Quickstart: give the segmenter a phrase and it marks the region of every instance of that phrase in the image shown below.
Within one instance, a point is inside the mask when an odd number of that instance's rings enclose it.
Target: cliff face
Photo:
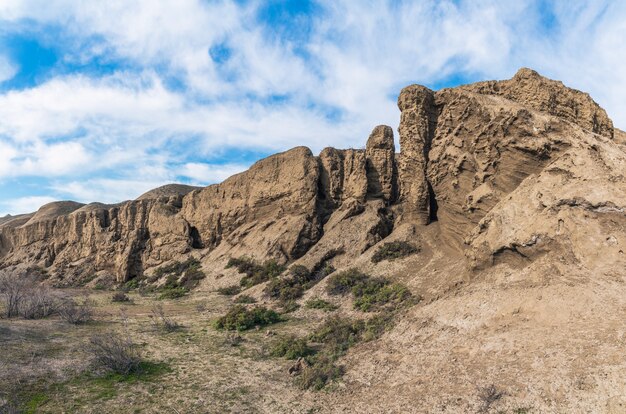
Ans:
[[[112,274],[121,283],[167,261],[192,254],[213,259],[249,254],[259,259],[272,258],[284,263],[298,260],[315,266],[330,250],[343,251],[346,257],[356,257],[403,225],[413,225],[417,239],[428,225],[437,222],[437,234],[446,245],[466,254],[469,265],[476,268],[493,264],[512,251],[516,260],[529,261],[548,242],[574,252],[573,228],[580,224],[580,214],[590,214],[598,219],[585,224],[599,234],[609,221],[623,227],[626,198],[621,184],[625,171],[623,144],[605,112],[586,94],[544,78],[529,69],[521,69],[511,80],[483,82],[435,92],[416,84],[403,89],[397,102],[401,113],[399,135],[401,152],[396,155],[392,128],[385,126],[374,127],[364,150],[325,149],[316,157],[304,146],[260,160],[247,171],[218,184],[199,189],[182,186],[166,186],[119,205],[56,203],[42,207],[36,214],[0,219],[0,266],[42,266],[59,283],[71,284],[95,275]],[[612,238],[618,251],[624,243],[622,232]]]

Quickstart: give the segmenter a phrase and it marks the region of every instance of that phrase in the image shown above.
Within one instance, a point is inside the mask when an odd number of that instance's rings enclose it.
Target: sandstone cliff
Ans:
[[[624,225],[624,155],[621,131],[616,132],[606,113],[588,95],[542,77],[530,69],[521,69],[511,80],[483,82],[435,92],[417,84],[403,88],[397,102],[402,115],[399,128],[400,153],[396,155],[392,128],[385,126],[375,127],[364,150],[325,149],[316,157],[304,146],[260,160],[245,172],[206,188],[170,185],[148,192],[136,200],[112,205],[65,202],[46,205],[34,214],[0,220],[0,266],[45,268],[56,284],[68,284],[111,275],[119,282],[138,277],[165,262],[191,255],[208,260],[224,260],[231,256],[250,255],[259,259],[272,258],[282,262],[317,263],[331,250],[343,252],[344,260],[355,259],[400,227],[417,226],[412,233],[419,239],[430,224],[436,223],[436,233],[446,247],[466,255],[468,268],[491,266],[507,255],[526,262],[555,244],[576,256],[573,228],[580,223],[576,215],[594,215],[586,224],[600,234],[607,221]],[[621,235],[608,235],[611,245],[620,250],[624,242]]]

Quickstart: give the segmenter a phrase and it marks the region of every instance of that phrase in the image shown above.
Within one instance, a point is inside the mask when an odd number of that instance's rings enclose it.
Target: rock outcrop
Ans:
[[[395,201],[397,193],[397,171],[395,161],[395,147],[392,127],[381,125],[373,129],[366,145],[366,160],[367,182],[368,184],[367,193],[370,197],[377,198],[382,198],[386,203],[390,204]]]
[[[427,237],[421,229],[437,221],[437,233],[443,243],[467,255],[469,265],[477,268],[496,264],[512,251],[516,260],[529,261],[547,244],[560,246],[574,256],[582,254],[575,247],[574,226],[582,226],[581,214],[598,219],[585,224],[593,227],[593,237],[608,237],[618,251],[624,247],[623,235],[605,233],[609,222],[621,229],[626,202],[623,194],[624,134],[614,128],[606,113],[588,95],[542,77],[530,69],[522,69],[510,80],[485,82],[436,91],[415,84],[402,89],[397,103],[401,113],[399,132],[400,154],[396,154],[392,128],[381,125],[373,129],[364,150],[326,148],[316,157],[304,146],[269,157],[221,183],[204,188],[176,185],[160,186],[135,200],[113,205],[58,202],[43,207],[35,214],[0,219],[0,266],[42,266],[61,284],[94,275],[111,274],[120,282],[136,277],[165,262],[192,254],[212,260],[248,254],[260,260],[270,258],[285,263],[297,260],[313,267],[328,258],[328,251],[340,252],[346,260],[352,260],[392,233],[396,227],[406,224],[415,226],[414,237]]]

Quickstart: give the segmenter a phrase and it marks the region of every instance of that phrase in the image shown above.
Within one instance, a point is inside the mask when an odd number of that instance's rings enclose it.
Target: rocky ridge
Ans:
[[[423,228],[435,222],[443,244],[466,256],[469,269],[485,267],[511,253],[528,260],[548,245],[571,246],[564,210],[598,215],[598,223],[610,216],[622,223],[625,200],[619,181],[623,173],[623,145],[607,114],[587,94],[567,88],[528,69],[522,69],[510,80],[477,83],[435,92],[417,84],[403,88],[397,102],[402,115],[399,128],[400,154],[395,153],[393,130],[387,126],[375,127],[364,150],[325,148],[317,157],[303,146],[260,160],[247,171],[204,189],[172,184],[151,191],[134,200],[114,205],[57,202],[44,206],[34,214],[0,220],[0,264],[4,267],[43,266],[58,284],[73,284],[85,278],[112,276],[119,282],[135,278],[164,263],[190,254],[209,260],[224,260],[229,256],[250,255],[260,260],[272,258],[282,263],[298,261],[315,263],[330,250],[342,251],[345,259],[356,258],[400,227],[413,225],[418,239]],[[551,231],[538,231],[524,222],[541,213],[554,224]],[[532,203],[538,197],[545,201]]]

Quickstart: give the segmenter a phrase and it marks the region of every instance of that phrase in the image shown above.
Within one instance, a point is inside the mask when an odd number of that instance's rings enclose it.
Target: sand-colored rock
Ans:
[[[438,237],[449,247],[468,256],[468,266],[478,267],[491,266],[510,249],[528,242],[529,231],[553,222],[553,216],[531,223],[531,219],[565,207],[539,211],[525,199],[539,191],[556,194],[568,187],[546,182],[557,164],[573,187],[587,193],[599,193],[589,186],[607,189],[592,205],[615,205],[618,212],[623,203],[617,198],[620,164],[612,172],[597,169],[604,157],[615,158],[624,151],[624,133],[614,129],[605,112],[587,95],[523,68],[511,80],[483,82],[435,92],[415,84],[402,89],[398,101],[400,112],[400,154],[395,154],[393,131],[388,125],[374,128],[364,150],[326,148],[316,157],[304,146],[260,160],[248,170],[219,184],[200,189],[183,185],[167,185],[144,194],[136,200],[114,205],[59,202],[44,206],[35,215],[4,219],[0,224],[0,262],[4,266],[47,266],[51,274],[70,281],[78,274],[109,272],[121,281],[143,274],[146,270],[194,252],[216,261],[237,255],[249,255],[261,260],[271,257],[281,262],[301,261],[314,264],[330,250],[342,249],[345,260],[353,260],[388,235],[402,223],[420,226],[437,224]],[[569,157],[587,165],[599,177],[594,181],[565,162]],[[562,195],[562,200],[586,200],[585,195],[574,192]],[[544,232],[544,240],[555,240],[555,234]]]
[[[153,189],[143,194],[137,198],[137,200],[156,199],[163,197],[170,198],[168,197],[183,196],[190,192],[201,188],[201,187],[178,184],[168,184],[163,186]]]
[[[385,202],[389,204],[395,201],[397,189],[397,174],[395,162],[395,147],[392,127],[381,125],[374,128],[366,144],[366,164],[368,188],[367,191],[368,196],[374,198],[382,198]]]
[[[318,268],[327,262],[338,269],[352,267],[405,284],[422,302],[397,315],[396,323],[378,340],[357,345],[340,361],[348,368],[342,384],[325,393],[296,394],[320,412],[478,412],[484,408],[478,390],[493,384],[504,392],[491,412],[622,412],[626,395],[623,312],[626,307],[626,134],[614,127],[605,112],[587,95],[523,68],[511,80],[482,82],[435,92],[416,84],[403,89],[397,102],[401,113],[399,155],[394,152],[393,130],[385,125],[374,128],[364,150],[326,148],[316,157],[304,146],[272,156],[220,184],[193,190],[167,186],[120,205],[61,203],[45,206],[35,214],[0,218],[0,265],[4,267],[45,266],[54,284],[72,284],[94,273],[114,275],[120,282],[140,276],[169,261],[198,257],[208,274],[199,289],[208,291],[238,283],[240,274],[223,266],[229,257],[243,255]],[[419,253],[403,259],[372,264],[371,258],[381,242],[405,240],[419,246]],[[324,296],[326,279],[319,281],[301,301]],[[347,298],[332,298],[341,304],[338,313],[359,316]],[[261,299],[264,285],[258,285],[245,292]],[[312,310],[300,308],[293,315],[304,320]]]
[[[400,202],[403,206],[403,215],[407,221],[415,221],[421,224],[427,224],[432,220],[431,213],[432,209],[431,203],[432,199],[426,170],[428,162],[428,156],[436,125],[436,111],[433,91],[419,85],[411,85],[402,90],[398,99],[398,106],[401,112],[399,131],[401,152],[398,161],[398,176],[400,195]]]
[[[586,93],[564,86],[562,82],[545,78],[532,69],[521,68],[512,79],[503,81],[486,81],[460,87],[460,88],[486,95],[500,96],[534,110],[558,117],[578,125],[585,130],[612,138],[614,134],[613,123],[604,110]]]

